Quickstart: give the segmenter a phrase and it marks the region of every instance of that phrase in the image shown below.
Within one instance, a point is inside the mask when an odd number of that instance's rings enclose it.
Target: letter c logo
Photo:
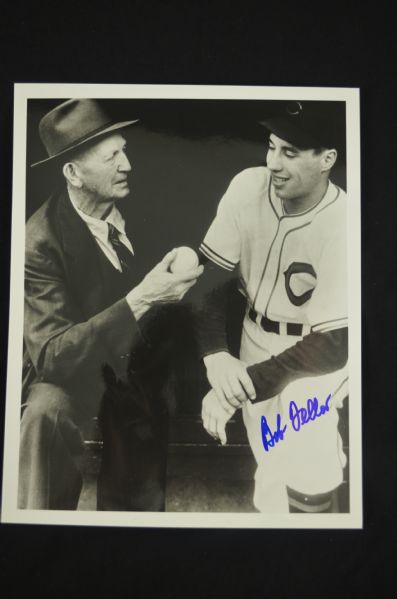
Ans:
[[[310,289],[308,289],[301,294],[295,294],[291,286],[291,280],[294,275],[304,274],[310,275],[310,277],[305,277],[303,282],[306,287],[311,284],[311,277],[317,278],[314,268],[310,264],[301,262],[293,262],[284,273],[285,279],[285,286],[288,297],[291,303],[296,306],[301,306],[309,300],[314,290],[315,285]]]

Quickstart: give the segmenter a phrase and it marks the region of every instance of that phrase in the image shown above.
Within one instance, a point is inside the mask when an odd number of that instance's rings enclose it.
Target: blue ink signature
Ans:
[[[324,415],[325,413],[329,411],[329,402],[331,399],[331,394],[329,394],[324,405],[319,405],[318,399],[316,397],[307,400],[307,407],[299,409],[294,401],[291,401],[289,407],[289,416],[293,427],[295,431],[299,431],[302,425],[307,424],[310,420],[313,421],[320,416]]]
[[[298,408],[295,402],[292,400],[289,405],[289,417],[293,428],[297,433],[303,425],[315,420],[329,411],[329,403],[331,399],[331,394],[329,394],[324,404],[319,404],[318,397],[308,398],[306,407]],[[284,440],[284,435],[287,429],[287,425],[281,427],[281,415],[277,413],[277,429],[273,432],[270,428],[265,416],[261,416],[261,425],[262,441],[264,448],[267,452],[279,442]]]
[[[274,445],[280,441],[284,440],[284,434],[288,425],[286,425],[281,429],[281,418],[280,414],[277,414],[277,430],[273,433],[270,428],[265,417],[263,415],[261,418],[261,424],[262,440],[265,451],[269,451],[269,448],[274,447]]]

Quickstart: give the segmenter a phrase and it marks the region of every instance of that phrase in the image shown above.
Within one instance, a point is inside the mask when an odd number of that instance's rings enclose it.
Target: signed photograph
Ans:
[[[1,521],[12,523],[113,526],[233,528],[362,528],[360,179],[360,132],[359,89],[351,88],[52,84],[20,84],[14,86],[14,123],[10,310]]]

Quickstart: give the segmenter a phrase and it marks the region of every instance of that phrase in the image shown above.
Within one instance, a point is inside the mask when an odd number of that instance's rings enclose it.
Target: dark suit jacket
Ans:
[[[102,372],[104,366],[110,367],[118,379],[125,378],[132,353],[144,344],[140,329],[124,297],[109,305],[109,288],[99,267],[100,251],[86,225],[77,214],[64,190],[60,195],[51,197],[28,221],[26,231],[24,340],[26,349],[24,356],[24,377],[23,392],[33,382],[39,381],[52,383],[67,388],[76,399],[84,412],[91,413],[96,410],[105,387]]]

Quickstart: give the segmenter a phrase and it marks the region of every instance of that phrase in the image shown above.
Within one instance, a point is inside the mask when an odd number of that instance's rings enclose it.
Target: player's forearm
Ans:
[[[280,354],[260,363],[248,367],[247,371],[253,382],[256,392],[256,398],[253,403],[271,398],[281,392],[288,384],[297,379],[312,376],[317,376],[330,373],[340,369],[346,364],[348,353],[348,331],[347,327],[324,333],[310,333],[295,345]]]
[[[203,357],[221,351],[228,351],[228,344],[226,324],[227,316],[227,308],[228,296],[230,292],[231,273],[208,261],[205,265],[204,273],[194,290],[197,308],[195,312],[195,330],[200,356]],[[200,262],[205,264],[206,258],[200,253]]]

